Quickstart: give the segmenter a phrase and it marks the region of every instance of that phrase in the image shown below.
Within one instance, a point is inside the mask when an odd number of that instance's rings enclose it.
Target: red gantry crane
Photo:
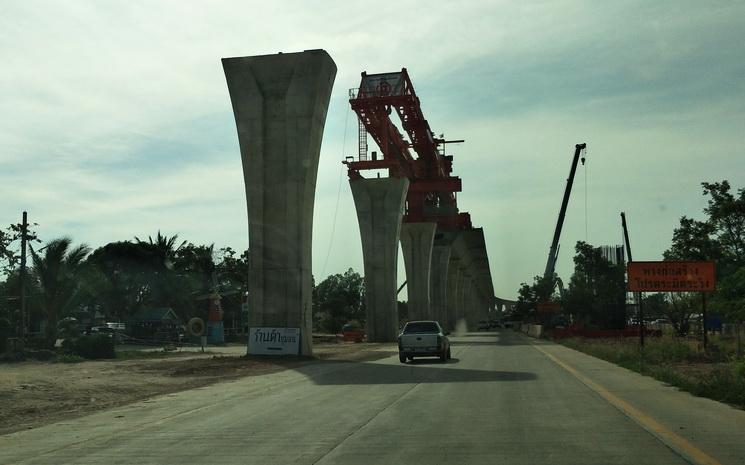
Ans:
[[[436,222],[441,230],[463,230],[472,228],[470,217],[468,213],[458,211],[456,193],[462,190],[461,178],[451,175],[453,157],[445,154],[445,144],[464,142],[460,140],[448,141],[441,137],[435,137],[423,115],[420,104],[406,69],[399,72],[372,74],[363,73],[359,89],[350,89],[350,103],[359,120],[359,154],[357,160],[350,156],[345,162],[350,180],[361,179],[360,171],[388,169],[390,177],[407,177],[410,182],[403,222]],[[379,159],[375,151],[368,159],[367,134],[372,137],[382,152]],[[395,110],[408,137],[408,141],[389,118]]]

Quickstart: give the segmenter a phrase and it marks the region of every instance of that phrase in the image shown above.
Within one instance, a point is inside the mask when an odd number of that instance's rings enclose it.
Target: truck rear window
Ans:
[[[405,326],[404,330],[404,334],[421,333],[439,333],[439,329],[437,325],[433,322],[418,322],[414,323],[409,323]]]

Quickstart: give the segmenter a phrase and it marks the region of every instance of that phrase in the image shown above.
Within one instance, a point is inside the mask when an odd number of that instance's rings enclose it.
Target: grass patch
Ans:
[[[564,345],[639,373],[647,375],[695,395],[727,403],[745,409],[745,359],[739,359],[714,343],[708,353],[699,350],[698,342],[689,340],[664,337],[646,340],[644,353],[639,350],[637,339],[594,339],[572,338],[558,341]]]

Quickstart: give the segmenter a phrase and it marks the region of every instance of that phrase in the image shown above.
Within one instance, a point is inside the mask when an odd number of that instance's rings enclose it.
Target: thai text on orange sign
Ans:
[[[710,261],[696,262],[672,261],[661,261],[657,262],[629,262],[627,271],[628,277],[628,290],[632,292],[710,292],[715,290],[716,281],[715,270],[715,263]]]

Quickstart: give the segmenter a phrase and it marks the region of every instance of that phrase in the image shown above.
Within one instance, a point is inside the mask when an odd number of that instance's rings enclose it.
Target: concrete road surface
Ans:
[[[451,338],[453,360],[443,364],[433,359],[400,365],[396,356],[365,363],[317,362],[295,370],[243,379],[157,398],[70,421],[0,437],[0,463],[49,464],[415,464],[593,464],[745,464],[745,412],[708,400],[694,397],[628,371],[549,342],[533,340],[509,330]]]

